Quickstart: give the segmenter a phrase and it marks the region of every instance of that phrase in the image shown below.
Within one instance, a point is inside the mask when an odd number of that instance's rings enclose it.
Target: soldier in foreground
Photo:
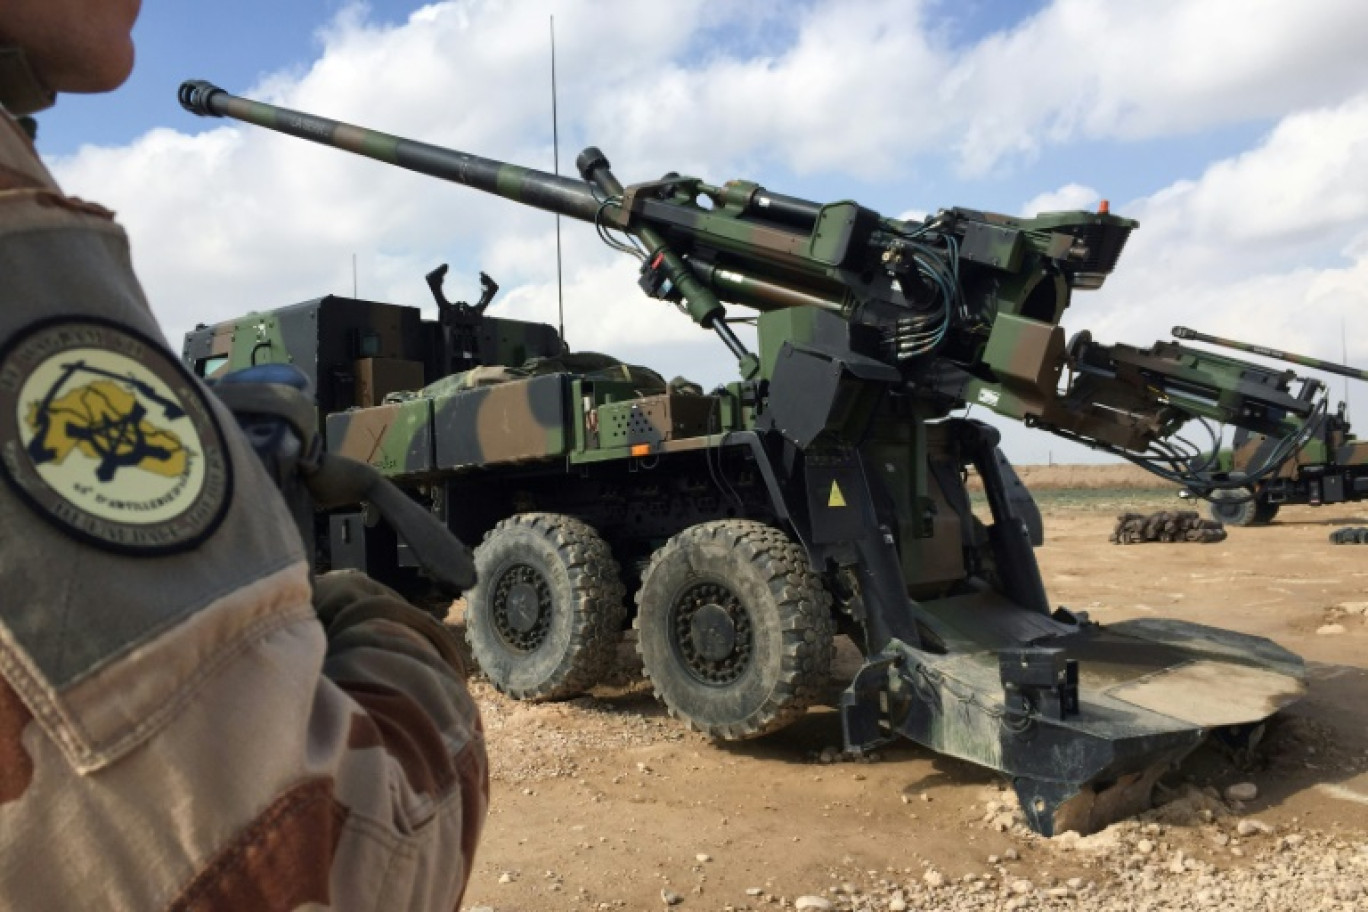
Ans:
[[[481,727],[450,633],[384,587],[358,574],[323,576],[312,591],[302,547],[285,506],[228,414],[168,351],[131,270],[125,236],[106,209],[61,194],[15,118],[51,104],[55,91],[111,91],[129,75],[137,0],[7,0],[0,14],[0,454],[0,907],[18,909],[292,909],[297,907],[451,909],[460,903],[488,802],[487,764]]]

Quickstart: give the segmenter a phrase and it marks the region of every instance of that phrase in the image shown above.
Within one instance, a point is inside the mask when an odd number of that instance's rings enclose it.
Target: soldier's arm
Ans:
[[[365,719],[353,720],[348,746],[381,750],[402,779],[394,810],[399,828],[429,826],[433,846],[460,847],[459,858],[430,859],[461,876],[463,892],[488,804],[488,764],[478,711],[465,685],[466,669],[454,635],[443,624],[408,604],[393,591],[355,570],[325,574],[316,580],[314,605],[328,638],[323,674],[365,711]],[[340,780],[338,791],[344,802],[349,789],[372,793],[376,784],[358,770],[361,781]]]

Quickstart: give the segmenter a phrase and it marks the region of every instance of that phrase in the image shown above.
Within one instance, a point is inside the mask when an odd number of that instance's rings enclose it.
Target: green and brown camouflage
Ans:
[[[348,409],[381,405],[390,394],[421,389],[429,383],[482,364],[520,364],[529,359],[561,355],[565,349],[556,330],[544,324],[474,315],[469,305],[447,303],[438,292],[439,320],[425,320],[418,308],[331,295],[272,310],[256,312],[211,326],[202,324],[186,335],[182,359],[199,376],[212,378],[261,363],[294,364],[308,377],[318,401],[321,418]]]
[[[1348,433],[1347,426],[1327,417],[1325,431],[1311,437],[1292,458],[1286,460],[1270,478],[1294,478],[1309,468],[1339,465],[1344,466],[1368,462],[1368,442],[1358,440]],[[1228,469],[1234,472],[1244,472],[1247,467],[1263,462],[1277,440],[1263,434],[1242,435],[1239,443],[1230,450]]]
[[[326,444],[329,451],[370,465],[385,475],[421,479],[434,472],[434,428],[431,399],[411,399],[403,401],[333,413],[326,416]]]
[[[1100,443],[1124,454],[1144,454],[1155,442],[1170,439],[1189,421],[1200,420],[1236,426],[1283,441],[1305,433],[1323,398],[1323,388],[1316,380],[1300,378],[1289,370],[1277,370],[1162,340],[1145,349],[1119,343],[1100,346],[1085,331],[1065,345],[1061,329],[1006,315],[998,319],[1005,331],[995,335],[984,356],[995,368],[992,380],[975,379],[968,388],[966,398],[1002,414],[1096,445]],[[1066,388],[1058,391],[1061,371],[1070,372]],[[1218,479],[1207,478],[1208,488],[1221,487]]]
[[[1368,443],[1353,438],[1343,403],[1336,412],[1320,410],[1307,417],[1305,432],[1298,435],[1299,444],[1289,453],[1286,435],[1241,426],[1234,436],[1228,459],[1220,465],[1241,488],[1212,498],[1210,509],[1212,517],[1228,525],[1245,526],[1271,523],[1283,504],[1320,506],[1368,499]],[[1368,371],[1278,349],[1198,332],[1178,325],[1172,331],[1176,338],[1222,346],[1354,379],[1368,380]]]
[[[642,282],[650,294],[683,300],[695,321],[718,332],[741,363],[743,377],[771,380],[780,350],[810,342],[817,310],[837,314],[849,331],[876,334],[879,354],[908,377],[923,373],[928,354],[942,355],[934,382],[952,407],[968,403],[1137,460],[1169,477],[1172,460],[1152,458],[1151,449],[1194,419],[1230,423],[1281,439],[1297,433],[1314,407],[1307,394],[1291,391],[1292,373],[1246,376],[1252,365],[1163,342],[1144,350],[1122,345],[1066,346],[1060,322],[1074,291],[1099,288],[1116,263],[1135,222],[1104,211],[1044,213],[1028,219],[963,208],[944,209],[920,223],[887,218],[850,200],[819,204],[770,192],[752,181],[731,181],[719,186],[676,175],[624,188],[613,178],[603,153],[591,148],[580,155],[580,181],[242,99],[204,83],[185,83],[181,103],[194,112],[238,119],[637,236],[648,252]],[[725,326],[722,300],[761,311],[758,358],[745,351]],[[1188,470],[1193,488],[1209,489],[1235,486],[1217,473]],[[930,264],[933,257],[950,254],[955,265],[949,274]],[[1061,392],[1058,381],[1067,369],[1071,383]]]
[[[328,450],[369,464],[387,475],[419,484],[427,475],[558,459],[566,459],[570,465],[608,460],[621,460],[708,446],[716,435],[739,428],[723,424],[719,397],[693,394],[639,395],[630,383],[587,379],[570,373],[509,379],[499,383],[432,393],[423,389],[392,403],[327,415],[326,422]]]
[[[743,366],[743,378],[753,378],[749,365],[765,363],[746,352],[726,327],[721,299],[762,311],[796,307],[825,309],[881,335],[880,346],[895,364],[913,361],[946,341],[962,360],[977,362],[996,327],[992,317],[1003,312],[1054,325],[1067,305],[1071,288],[1098,288],[1113,269],[1135,222],[1106,212],[1058,212],[1025,219],[961,208],[943,210],[922,223],[888,218],[848,200],[821,204],[773,193],[750,181],[732,181],[720,187],[679,175],[622,188],[598,149],[586,149],[577,160],[584,180],[571,179],[240,98],[204,82],[186,82],[179,93],[182,106],[199,115],[226,116],[422,173],[638,237],[646,251],[642,285],[653,295],[682,301],[696,322],[719,333]],[[944,249],[953,249],[956,267],[947,273],[935,264]],[[972,318],[952,327],[948,309],[956,305]]]
[[[849,200],[822,204],[770,192],[753,181],[733,180],[719,186],[676,174],[623,188],[602,152],[591,147],[579,156],[580,181],[236,97],[206,82],[186,82],[180,89],[181,104],[195,113],[237,119],[633,235],[645,246],[642,286],[650,295],[683,301],[695,321],[718,332],[741,364],[743,377],[771,380],[780,350],[814,341],[815,311],[839,315],[846,332],[876,335],[875,352],[907,377],[923,383],[928,355],[940,355],[932,383],[952,407],[978,403],[1011,418],[1133,458],[1169,478],[1173,459],[1153,459],[1151,450],[1192,420],[1208,420],[1283,439],[1301,432],[1314,407],[1315,386],[1291,390],[1296,377],[1162,341],[1149,349],[1099,345],[1088,337],[1066,346],[1059,323],[1075,290],[1096,289],[1113,269],[1136,222],[1102,210],[1043,213],[1027,219],[959,207],[941,210],[922,222],[891,219]],[[759,357],[747,353],[727,328],[722,300],[760,310]],[[1179,475],[1203,490],[1233,486],[1218,474],[1192,468]],[[1067,369],[1070,384],[1062,391],[1058,382]]]
[[[1183,326],[1176,326],[1171,330],[1175,338],[1212,344],[1260,355],[1277,360],[1360,380],[1368,380],[1368,371],[1333,362],[1293,353],[1253,343],[1249,343],[1199,332]]]
[[[430,277],[441,319],[405,318],[399,343],[363,349],[368,315],[339,298],[319,299],[308,351],[259,314],[229,333],[205,327],[185,356],[203,375],[218,357],[311,359],[329,448],[380,468],[463,541],[482,541],[466,616],[472,651],[494,685],[520,698],[549,699],[584,691],[600,678],[626,624],[636,626],[646,676],[671,711],[714,738],[754,737],[794,720],[826,687],[836,628],[852,636],[865,658],[840,700],[845,743],[866,751],[900,736],[1000,771],[1012,780],[1031,825],[1043,833],[1093,828],[1144,806],[1156,776],[1215,732],[1251,728],[1304,691],[1301,660],[1266,640],[1178,622],[1132,621],[1102,627],[1049,602],[1032,549],[1044,537],[1039,511],[999,448],[996,429],[954,413],[974,402],[1055,433],[1143,460],[1149,447],[1170,446],[1156,463],[1211,485],[1205,464],[1174,458],[1170,440],[1188,420],[1227,417],[1270,436],[1299,431],[1317,403],[1290,390],[1290,376],[1236,370],[1234,364],[1164,342],[1147,349],[1065,340],[1059,322],[1075,292],[1101,286],[1137,223],[1105,211],[1046,213],[1028,219],[951,207],[920,221],[891,219],[849,200],[822,204],[773,193],[748,180],[715,185],[676,175],[623,187],[595,147],[579,155],[580,179],[562,177],[234,97],[206,83],[185,83],[179,98],[189,111],[236,118],[628,234],[642,254],[640,286],[717,334],[737,361],[741,378],[709,392],[600,355],[568,354],[552,327],[523,324],[524,348],[464,343],[500,324],[476,308],[448,306]],[[335,566],[358,567],[407,588],[415,561],[361,506],[331,512],[318,550]],[[752,353],[727,327],[727,305],[757,311],[758,352]],[[975,512],[964,482],[971,470],[983,479],[987,510]],[[369,395],[363,403],[356,381],[369,358]]]

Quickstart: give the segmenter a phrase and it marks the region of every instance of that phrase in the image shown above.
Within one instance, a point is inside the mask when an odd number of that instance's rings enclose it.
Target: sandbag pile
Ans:
[[[1330,542],[1336,544],[1368,544],[1368,527],[1343,527],[1329,534]]]
[[[1223,541],[1228,535],[1221,522],[1201,518],[1196,511],[1161,511],[1151,514],[1125,513],[1118,516],[1118,522],[1109,540],[1116,544],[1129,544],[1151,542],[1188,542],[1207,543]]]

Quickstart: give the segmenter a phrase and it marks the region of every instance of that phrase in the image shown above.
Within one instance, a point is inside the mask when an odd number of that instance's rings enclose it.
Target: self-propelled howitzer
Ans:
[[[1296,435],[1300,442],[1290,458],[1269,457],[1284,443],[1278,437],[1247,427],[1238,428],[1230,443],[1230,457],[1219,466],[1226,472],[1225,480],[1240,482],[1239,489],[1226,485],[1214,492],[1196,487],[1185,489],[1184,495],[1209,496],[1211,517],[1229,526],[1261,525],[1273,521],[1283,505],[1321,506],[1368,500],[1368,442],[1352,435],[1345,402],[1336,410],[1314,416],[1307,421],[1307,430]],[[1262,345],[1215,336],[1177,325],[1172,331],[1176,338],[1226,347],[1354,379],[1368,380],[1368,371]]]
[[[1074,290],[1101,286],[1134,223],[1105,212],[1055,213],[1024,219],[950,208],[918,223],[886,218],[853,202],[814,204],[737,181],[720,186],[676,176],[623,188],[595,149],[579,156],[583,181],[559,177],[233,97],[205,83],[185,83],[180,100],[193,112],[231,116],[585,220],[642,258],[641,287],[652,296],[678,302],[736,354],[742,378],[705,395],[666,384],[644,371],[540,345],[463,364],[455,377],[449,339],[410,308],[327,298],[198,330],[187,337],[185,359],[201,374],[262,360],[291,360],[329,391],[326,446],[378,466],[476,549],[479,584],[467,595],[467,634],[477,661],[497,687],[521,699],[565,698],[592,686],[605,671],[623,628],[634,624],[645,673],[670,712],[717,739],[756,737],[794,720],[827,685],[836,630],[850,634],[865,656],[840,701],[847,747],[864,751],[900,735],[1003,772],[1013,780],[1030,824],[1042,832],[1092,828],[1145,805],[1157,776],[1216,730],[1246,731],[1303,691],[1301,660],[1264,639],[1158,619],[1101,626],[1048,602],[1031,546],[1043,536],[1038,510],[1001,452],[992,426],[949,414],[969,400],[1078,438],[1124,448],[1160,441],[1188,418],[1234,415],[1278,429],[1313,409],[1280,378],[1240,387],[1183,349],[1121,350],[1079,339],[1066,347],[1058,321]],[[331,564],[379,569],[361,512],[331,516]],[[758,310],[758,352],[749,352],[727,327],[723,300]],[[416,373],[408,395],[380,402],[382,371]],[[989,522],[976,515],[963,479],[968,468],[983,478]],[[343,377],[369,378],[345,412]],[[1057,389],[1064,368],[1088,384]]]

